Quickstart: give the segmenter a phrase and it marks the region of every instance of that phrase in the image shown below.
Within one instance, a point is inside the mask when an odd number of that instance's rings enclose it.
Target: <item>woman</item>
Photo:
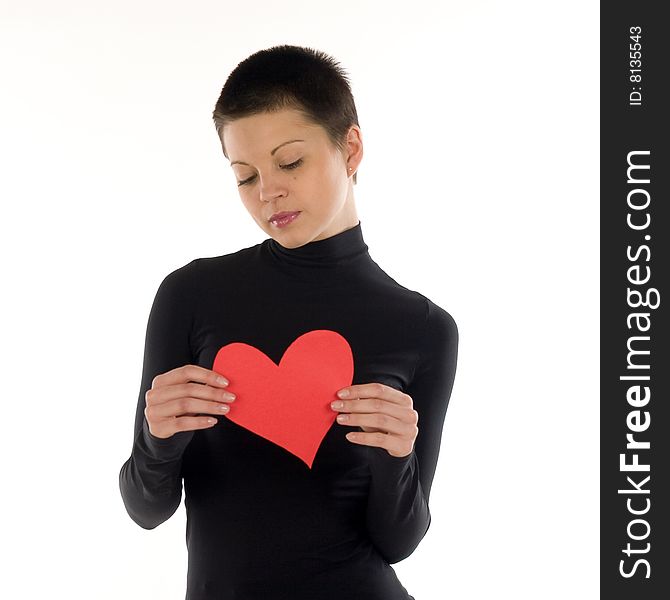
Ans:
[[[129,515],[142,527],[151,530],[169,518],[179,506],[184,483],[188,550],[187,600],[283,599],[411,600],[390,565],[409,556],[424,536],[431,522],[428,500],[437,462],[444,419],[455,375],[458,335],[453,317],[427,298],[396,283],[370,258],[354,203],[353,187],[364,150],[356,110],[346,76],[331,57],[308,48],[280,46],[254,53],[231,72],[213,113],[223,151],[235,175],[244,207],[269,238],[258,244],[227,255],[196,259],[167,275],[159,287],[148,320],[144,362],[132,453],[120,472],[120,491]]]

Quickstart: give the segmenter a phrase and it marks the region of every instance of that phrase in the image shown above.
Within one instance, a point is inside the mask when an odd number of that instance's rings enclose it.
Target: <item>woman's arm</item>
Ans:
[[[181,502],[182,485],[181,468],[183,454],[195,431],[178,432],[166,439],[153,436],[149,430],[144,411],[146,405],[145,394],[151,387],[155,376],[186,364],[191,364],[193,359],[189,339],[193,309],[192,262],[164,277],[158,289],[149,315],[145,338],[144,359],[140,389],[135,418],[134,439],[131,456],[122,466],[119,475],[119,483],[122,498],[129,516],[144,529],[153,529],[172,516]]]
[[[425,535],[430,525],[431,519],[428,501],[438,459],[445,416],[454,381],[457,361],[458,331],[455,321],[445,310],[428,300],[427,326],[423,341],[424,346],[412,381],[406,392],[413,400],[413,405],[419,416],[418,426],[419,430],[412,453],[404,457],[394,457],[381,447],[369,447],[370,464],[372,478],[367,509],[367,529],[373,544],[389,563],[396,563],[411,555]]]

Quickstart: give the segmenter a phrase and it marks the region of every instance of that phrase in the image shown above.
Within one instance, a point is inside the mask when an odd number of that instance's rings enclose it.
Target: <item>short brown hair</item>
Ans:
[[[333,144],[340,151],[344,150],[347,133],[352,124],[359,126],[357,113],[347,74],[335,59],[323,52],[310,48],[291,45],[280,45],[256,52],[238,64],[229,76],[216,103],[212,117],[223,147],[223,129],[226,124],[236,119],[264,112],[272,112],[287,108],[298,110],[307,121],[322,126]],[[357,172],[352,178],[355,184]],[[227,156],[225,146],[222,151]]]

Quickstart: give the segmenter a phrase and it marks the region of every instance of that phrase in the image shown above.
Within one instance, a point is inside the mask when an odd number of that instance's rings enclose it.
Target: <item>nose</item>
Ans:
[[[259,188],[260,192],[260,200],[264,202],[269,202],[275,199],[286,195],[286,189],[281,177],[271,175],[260,179],[260,183]]]

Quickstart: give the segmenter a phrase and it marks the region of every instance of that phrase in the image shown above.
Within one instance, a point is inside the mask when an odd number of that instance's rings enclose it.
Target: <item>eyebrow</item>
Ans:
[[[291,140],[284,142],[273,149],[270,153],[272,157],[278,149],[285,145],[295,142],[303,142],[306,140],[300,139],[293,139],[295,140]],[[242,161],[233,161],[230,163],[230,167],[231,166],[235,164],[241,164],[249,166],[248,163],[246,163]]]

